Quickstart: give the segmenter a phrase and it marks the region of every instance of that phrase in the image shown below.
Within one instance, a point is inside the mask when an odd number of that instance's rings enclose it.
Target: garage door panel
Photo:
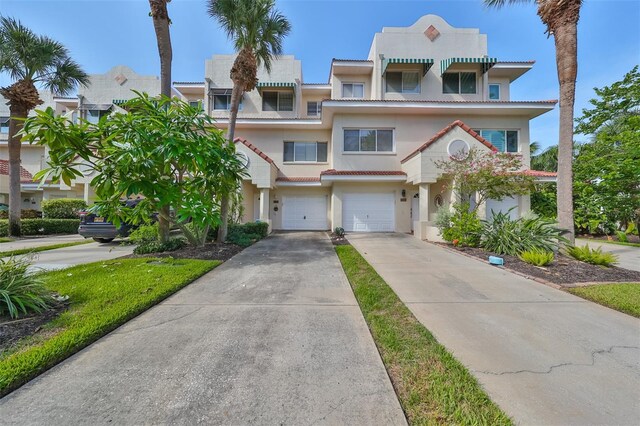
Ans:
[[[343,195],[343,226],[346,231],[355,232],[393,232],[395,229],[395,214],[394,193],[351,193]]]
[[[282,204],[283,211],[282,228],[286,230],[324,230],[328,229],[327,218],[327,196],[289,196],[283,197]]]

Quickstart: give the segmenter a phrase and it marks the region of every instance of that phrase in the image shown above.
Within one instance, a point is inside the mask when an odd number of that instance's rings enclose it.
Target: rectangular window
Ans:
[[[293,92],[265,91],[262,94],[263,103],[262,104],[262,111],[293,111]]]
[[[213,100],[213,109],[216,110],[229,111],[231,108],[231,93],[225,94],[224,93],[218,94],[214,93]],[[242,110],[243,104],[243,99],[241,99],[239,105],[239,110]],[[197,106],[198,101],[194,102],[190,102],[190,105]]]
[[[489,99],[492,100],[499,100],[500,98],[500,84],[489,84]]]
[[[315,162],[322,163],[327,162],[327,142],[284,142],[284,162]]]
[[[0,117],[0,133],[4,134],[9,132],[9,129],[10,117]]]
[[[321,101],[309,101],[311,102],[307,102],[307,115],[310,116],[319,116],[321,115],[322,105]]]
[[[393,140],[393,130],[389,129],[344,129],[344,152],[393,152],[394,147]]]
[[[194,108],[198,108],[198,109],[202,110],[203,106],[202,100],[197,100],[195,101],[189,101],[189,105]]]
[[[476,73],[472,72],[461,72],[459,73],[446,73],[442,74],[443,88],[443,93],[448,94],[476,94]]]
[[[89,123],[96,124],[99,122],[100,118],[109,114],[109,111],[99,110],[86,110],[85,113],[85,118]]]
[[[483,129],[478,132],[483,138],[490,142],[501,152],[508,152],[513,153],[518,152],[518,132],[511,130],[499,130]]]
[[[342,83],[342,98],[364,98],[364,83]]]
[[[408,71],[403,72],[387,72],[385,77],[386,81],[386,92],[391,93],[420,93],[420,75],[418,72]]]

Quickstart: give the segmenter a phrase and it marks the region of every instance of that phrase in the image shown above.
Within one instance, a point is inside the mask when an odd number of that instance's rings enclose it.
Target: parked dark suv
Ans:
[[[135,226],[122,222],[118,229],[112,222],[108,221],[104,218],[88,212],[80,212],[80,225],[78,229],[78,233],[85,238],[92,238],[96,241],[102,243],[106,243],[110,242],[117,237],[127,237],[132,230],[135,229]],[[125,202],[125,206],[131,208],[136,206],[140,200],[130,200]]]

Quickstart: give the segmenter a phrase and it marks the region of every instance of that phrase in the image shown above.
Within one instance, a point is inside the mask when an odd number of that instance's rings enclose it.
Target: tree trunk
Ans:
[[[577,73],[577,18],[575,22],[564,23],[555,28],[553,32],[556,48],[556,56],[558,76],[560,88],[560,110],[558,156],[557,207],[557,216],[560,227],[569,231],[567,237],[573,246],[575,240],[573,206],[573,175],[572,171],[573,153],[573,133],[574,117],[575,85]]]
[[[239,84],[235,83],[232,91],[230,113],[227,138],[229,144],[233,144],[235,136],[235,127],[239,108],[239,104],[243,93],[243,91]],[[217,242],[221,243],[225,241],[227,236],[230,201],[230,194],[224,192],[221,196],[221,208],[220,212],[221,220],[216,239]]]
[[[171,97],[172,59],[172,49],[169,26],[170,22],[167,9],[167,0],[149,0],[153,23],[156,36],[161,68],[160,76],[161,84],[161,95]],[[164,243],[169,239],[170,223],[168,219],[170,212],[170,206],[162,206],[159,218],[159,234],[160,242]]]
[[[21,180],[20,174],[21,166],[21,138],[18,134],[23,125],[23,121],[15,119],[23,119],[27,118],[28,112],[26,108],[19,104],[10,103],[10,117],[11,115],[8,138],[9,172],[9,214],[8,235],[15,237],[21,236],[21,206],[22,202],[20,182]]]

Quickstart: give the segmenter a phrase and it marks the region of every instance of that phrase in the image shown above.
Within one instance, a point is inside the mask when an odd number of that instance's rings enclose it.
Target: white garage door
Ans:
[[[487,204],[486,213],[489,220],[493,218],[492,210],[495,213],[501,212],[506,213],[512,208],[514,209],[509,212],[511,219],[516,219],[519,217],[518,198],[506,197],[501,200],[497,200],[491,199],[487,200]]]
[[[289,196],[283,197],[282,204],[283,215],[282,218],[282,227],[286,230],[328,230],[327,215],[327,196]]]
[[[393,193],[352,193],[343,195],[343,226],[346,231],[357,232],[393,232],[395,229],[395,207],[394,200],[395,198]]]

